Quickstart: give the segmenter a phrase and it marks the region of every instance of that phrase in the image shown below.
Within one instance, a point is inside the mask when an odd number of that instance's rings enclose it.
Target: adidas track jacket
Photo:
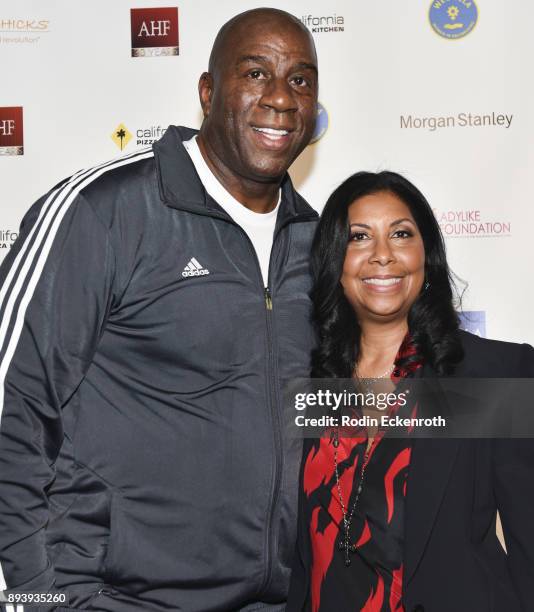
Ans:
[[[56,589],[69,595],[68,605],[52,609],[124,612],[177,610],[187,612],[283,610],[294,544],[299,443],[288,436],[281,398],[282,380],[307,375],[313,339],[310,317],[309,249],[317,215],[293,189],[289,177],[285,178],[269,268],[269,288],[264,288],[258,260],[248,237],[205,191],[181,142],[194,136],[191,129],[171,127],[155,147],[79,173],[59,185],[31,208],[23,220],[20,237],[0,269],[0,588],[37,593]]]

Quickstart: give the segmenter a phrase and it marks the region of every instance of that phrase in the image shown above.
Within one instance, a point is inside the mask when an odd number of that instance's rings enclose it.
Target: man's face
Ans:
[[[317,105],[318,80],[315,51],[310,37],[296,25],[286,21],[267,19],[261,22],[244,23],[230,34],[210,84],[206,79],[201,79],[200,92],[205,118],[203,129],[204,138],[218,158],[231,173],[244,179],[265,182],[280,179],[311,138],[315,124]]]

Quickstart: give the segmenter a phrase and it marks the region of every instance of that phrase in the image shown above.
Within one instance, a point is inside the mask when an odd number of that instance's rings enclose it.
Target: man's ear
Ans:
[[[200,102],[203,113],[204,118],[207,118],[209,115],[213,90],[213,78],[210,72],[204,72],[200,77],[198,87]]]

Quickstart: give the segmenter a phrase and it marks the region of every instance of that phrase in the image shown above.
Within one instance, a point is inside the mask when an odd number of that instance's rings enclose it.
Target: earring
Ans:
[[[424,291],[428,290],[429,286],[430,288],[430,283],[427,281],[425,281],[424,286]]]

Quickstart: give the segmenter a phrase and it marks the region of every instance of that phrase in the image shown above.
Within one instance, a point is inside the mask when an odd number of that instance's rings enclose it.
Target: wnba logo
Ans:
[[[434,0],[429,10],[429,19],[434,31],[443,37],[450,39],[455,39],[463,37],[470,33],[476,24],[478,17],[478,9],[474,0]]]

